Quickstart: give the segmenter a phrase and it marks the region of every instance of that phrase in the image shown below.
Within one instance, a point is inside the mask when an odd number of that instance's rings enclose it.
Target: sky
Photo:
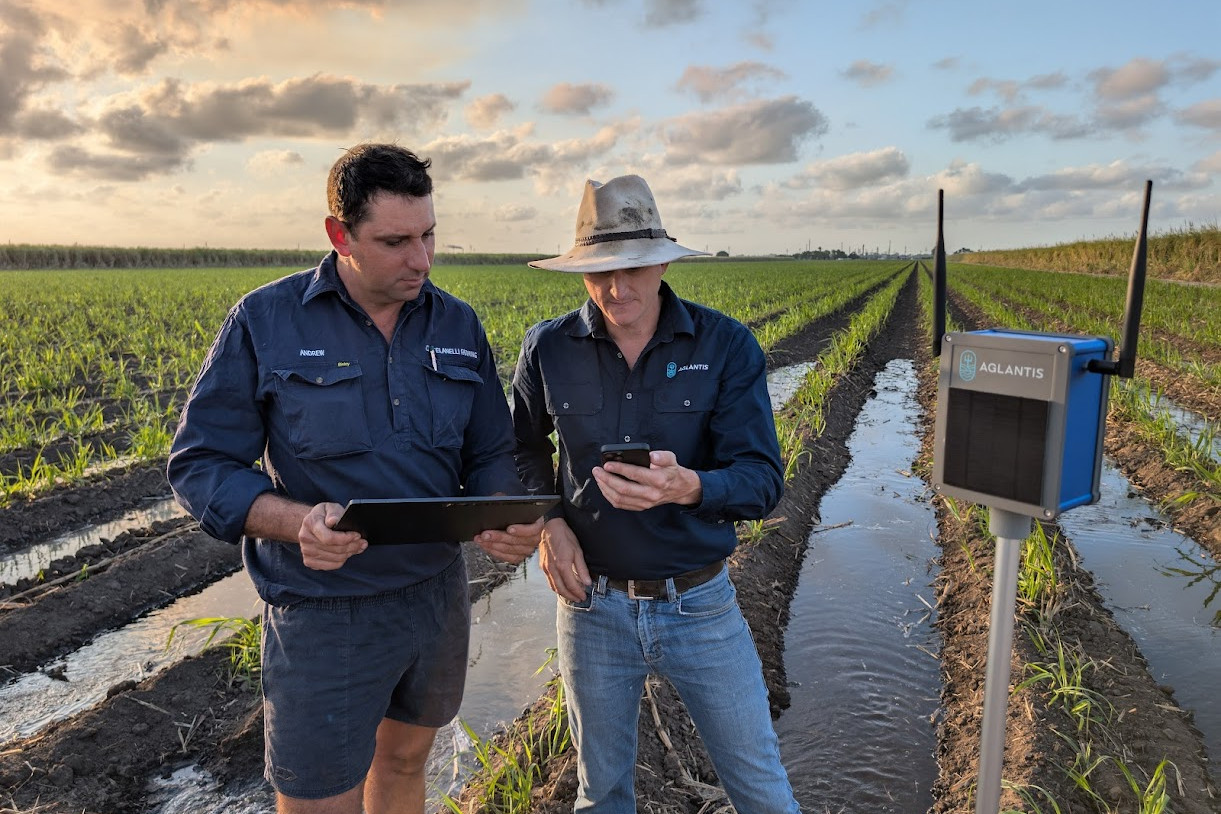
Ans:
[[[734,255],[788,253],[815,248],[910,253],[929,251],[936,240],[938,190],[943,190],[946,250],[1036,246],[1137,233],[1146,178],[1153,180],[1151,233],[1217,225],[1221,201],[1221,5],[1217,0],[1001,2],[986,0],[346,0],[0,0],[0,239],[12,243],[176,247],[325,249],[326,172],[345,149],[363,141],[393,141],[432,160],[439,251],[560,253],[572,246],[577,205],[586,182],[634,172],[649,180],[666,230],[689,248]]]

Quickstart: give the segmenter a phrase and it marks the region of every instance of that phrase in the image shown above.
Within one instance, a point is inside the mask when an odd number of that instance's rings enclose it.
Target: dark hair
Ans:
[[[421,159],[411,151],[394,144],[363,143],[348,149],[332,167],[328,178],[327,195],[329,213],[353,229],[366,217],[370,200],[379,192],[414,197],[426,197],[432,193],[432,181],[427,171],[431,164],[429,159]]]

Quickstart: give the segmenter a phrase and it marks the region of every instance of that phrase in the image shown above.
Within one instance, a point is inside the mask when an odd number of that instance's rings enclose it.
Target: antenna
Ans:
[[[936,246],[934,252],[934,291],[932,355],[938,358],[941,353],[942,339],[945,333],[946,323],[946,266],[943,228],[944,190],[938,190],[938,205]]]
[[[1123,334],[1117,360],[1101,359],[1091,359],[1086,368],[1090,371],[1133,379],[1144,293],[1147,259],[1147,229],[1151,198],[1152,180],[1147,180],[1140,227],[1130,269],[1123,322]]]

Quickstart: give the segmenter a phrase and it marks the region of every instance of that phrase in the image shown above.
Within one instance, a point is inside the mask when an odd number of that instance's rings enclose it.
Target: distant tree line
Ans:
[[[304,269],[315,266],[325,254],[325,249],[274,250],[270,249],[234,249],[203,247],[186,248],[116,247],[78,245],[36,245],[0,243],[0,270],[25,269],[184,268],[287,267]],[[523,265],[542,256],[535,254],[447,253],[436,255],[436,265]]]
[[[793,254],[792,257],[801,260],[826,260],[849,259],[859,259],[860,255],[854,251],[846,254],[842,249],[833,249],[827,250],[820,247],[814,250],[808,250]]]

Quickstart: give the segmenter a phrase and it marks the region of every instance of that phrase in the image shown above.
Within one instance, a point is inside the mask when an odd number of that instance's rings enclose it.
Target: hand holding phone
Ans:
[[[612,461],[617,461],[647,468],[650,464],[650,446],[646,443],[622,443],[603,445],[601,449],[601,460],[603,464]]]

